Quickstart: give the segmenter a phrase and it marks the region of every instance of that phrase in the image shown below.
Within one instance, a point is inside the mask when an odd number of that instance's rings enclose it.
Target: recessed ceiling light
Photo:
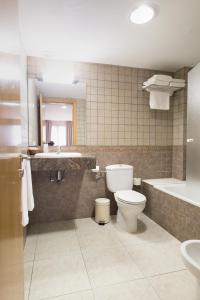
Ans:
[[[155,9],[154,11],[153,7],[146,5],[142,5],[138,7],[131,13],[130,19],[132,23],[139,24],[143,24],[149,22],[155,15]]]

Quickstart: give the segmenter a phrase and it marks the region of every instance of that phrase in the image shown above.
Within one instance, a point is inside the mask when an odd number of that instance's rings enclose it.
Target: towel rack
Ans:
[[[21,153],[20,158],[30,160],[31,159],[28,155],[22,154]]]
[[[183,88],[181,87],[174,87],[169,85],[167,86],[163,85],[151,84],[147,86],[145,85],[142,86],[143,89],[149,92],[157,90],[157,91],[161,91],[164,92],[169,93],[170,96],[172,96],[174,92],[179,90]]]

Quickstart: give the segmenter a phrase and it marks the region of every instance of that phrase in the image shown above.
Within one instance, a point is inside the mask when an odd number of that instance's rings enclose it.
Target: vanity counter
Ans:
[[[94,156],[88,155],[84,155],[80,157],[69,157],[49,158],[45,158],[31,157],[31,167],[32,171],[46,171],[62,169],[63,170],[87,170],[96,168],[96,157]]]

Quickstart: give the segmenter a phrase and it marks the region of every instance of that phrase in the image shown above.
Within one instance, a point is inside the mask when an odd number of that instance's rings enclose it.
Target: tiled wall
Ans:
[[[86,102],[82,100],[78,99],[80,100],[77,100],[77,144],[80,145],[85,145],[86,141]]]
[[[179,179],[184,180],[186,175],[186,137],[187,115],[187,86],[186,84],[186,88],[176,92],[174,95],[173,103],[173,149],[172,172],[172,176]],[[189,68],[183,68],[176,72],[175,71],[174,77],[177,78],[185,79],[187,84],[187,76]]]
[[[172,145],[172,139],[173,135],[172,130],[173,123],[172,114],[172,110],[164,112],[154,111],[150,110],[149,105],[149,93],[142,90],[142,83],[151,76],[158,72],[150,70],[132,68],[88,63],[74,63],[74,69],[75,77],[80,80],[86,82],[87,88],[86,102],[87,108],[87,115],[86,140],[85,145],[141,145]],[[29,78],[41,77],[47,65],[55,64],[55,61],[53,61],[29,57],[28,62],[28,68]],[[61,66],[65,66],[64,61]]]
[[[71,170],[65,172],[65,178],[64,182],[60,184],[52,183],[49,179],[50,175],[49,172],[39,171],[33,171],[33,184],[35,200],[35,208],[33,212],[30,212],[30,222],[32,223],[53,221],[87,217],[93,216],[94,212],[95,199],[101,197],[108,197],[111,201],[111,213],[116,214],[116,202],[114,201],[113,194],[107,191],[104,173],[103,177],[96,180],[96,175],[89,170],[84,172]],[[171,146],[113,146],[74,146],[67,150],[70,151],[77,151],[86,154],[96,155],[97,165],[100,165],[102,170],[107,165],[111,164],[122,163],[129,164],[134,166],[134,177],[151,178],[171,177],[171,157],[172,151]]]
[[[92,145],[171,145],[172,141],[172,112],[161,112],[151,111],[149,107],[149,93],[142,90],[142,83],[156,72],[140,69],[111,66],[89,64],[82,67],[87,71],[83,76],[87,76],[87,144]]]

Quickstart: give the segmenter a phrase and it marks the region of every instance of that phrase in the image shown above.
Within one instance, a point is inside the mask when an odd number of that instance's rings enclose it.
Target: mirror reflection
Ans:
[[[76,123],[76,102],[74,101],[71,102],[66,100],[62,102],[53,102],[52,98],[52,102],[44,101],[44,104],[42,106],[42,133],[43,141],[48,144],[58,146],[58,145],[63,146],[71,146],[76,143],[76,130],[77,132]]]

